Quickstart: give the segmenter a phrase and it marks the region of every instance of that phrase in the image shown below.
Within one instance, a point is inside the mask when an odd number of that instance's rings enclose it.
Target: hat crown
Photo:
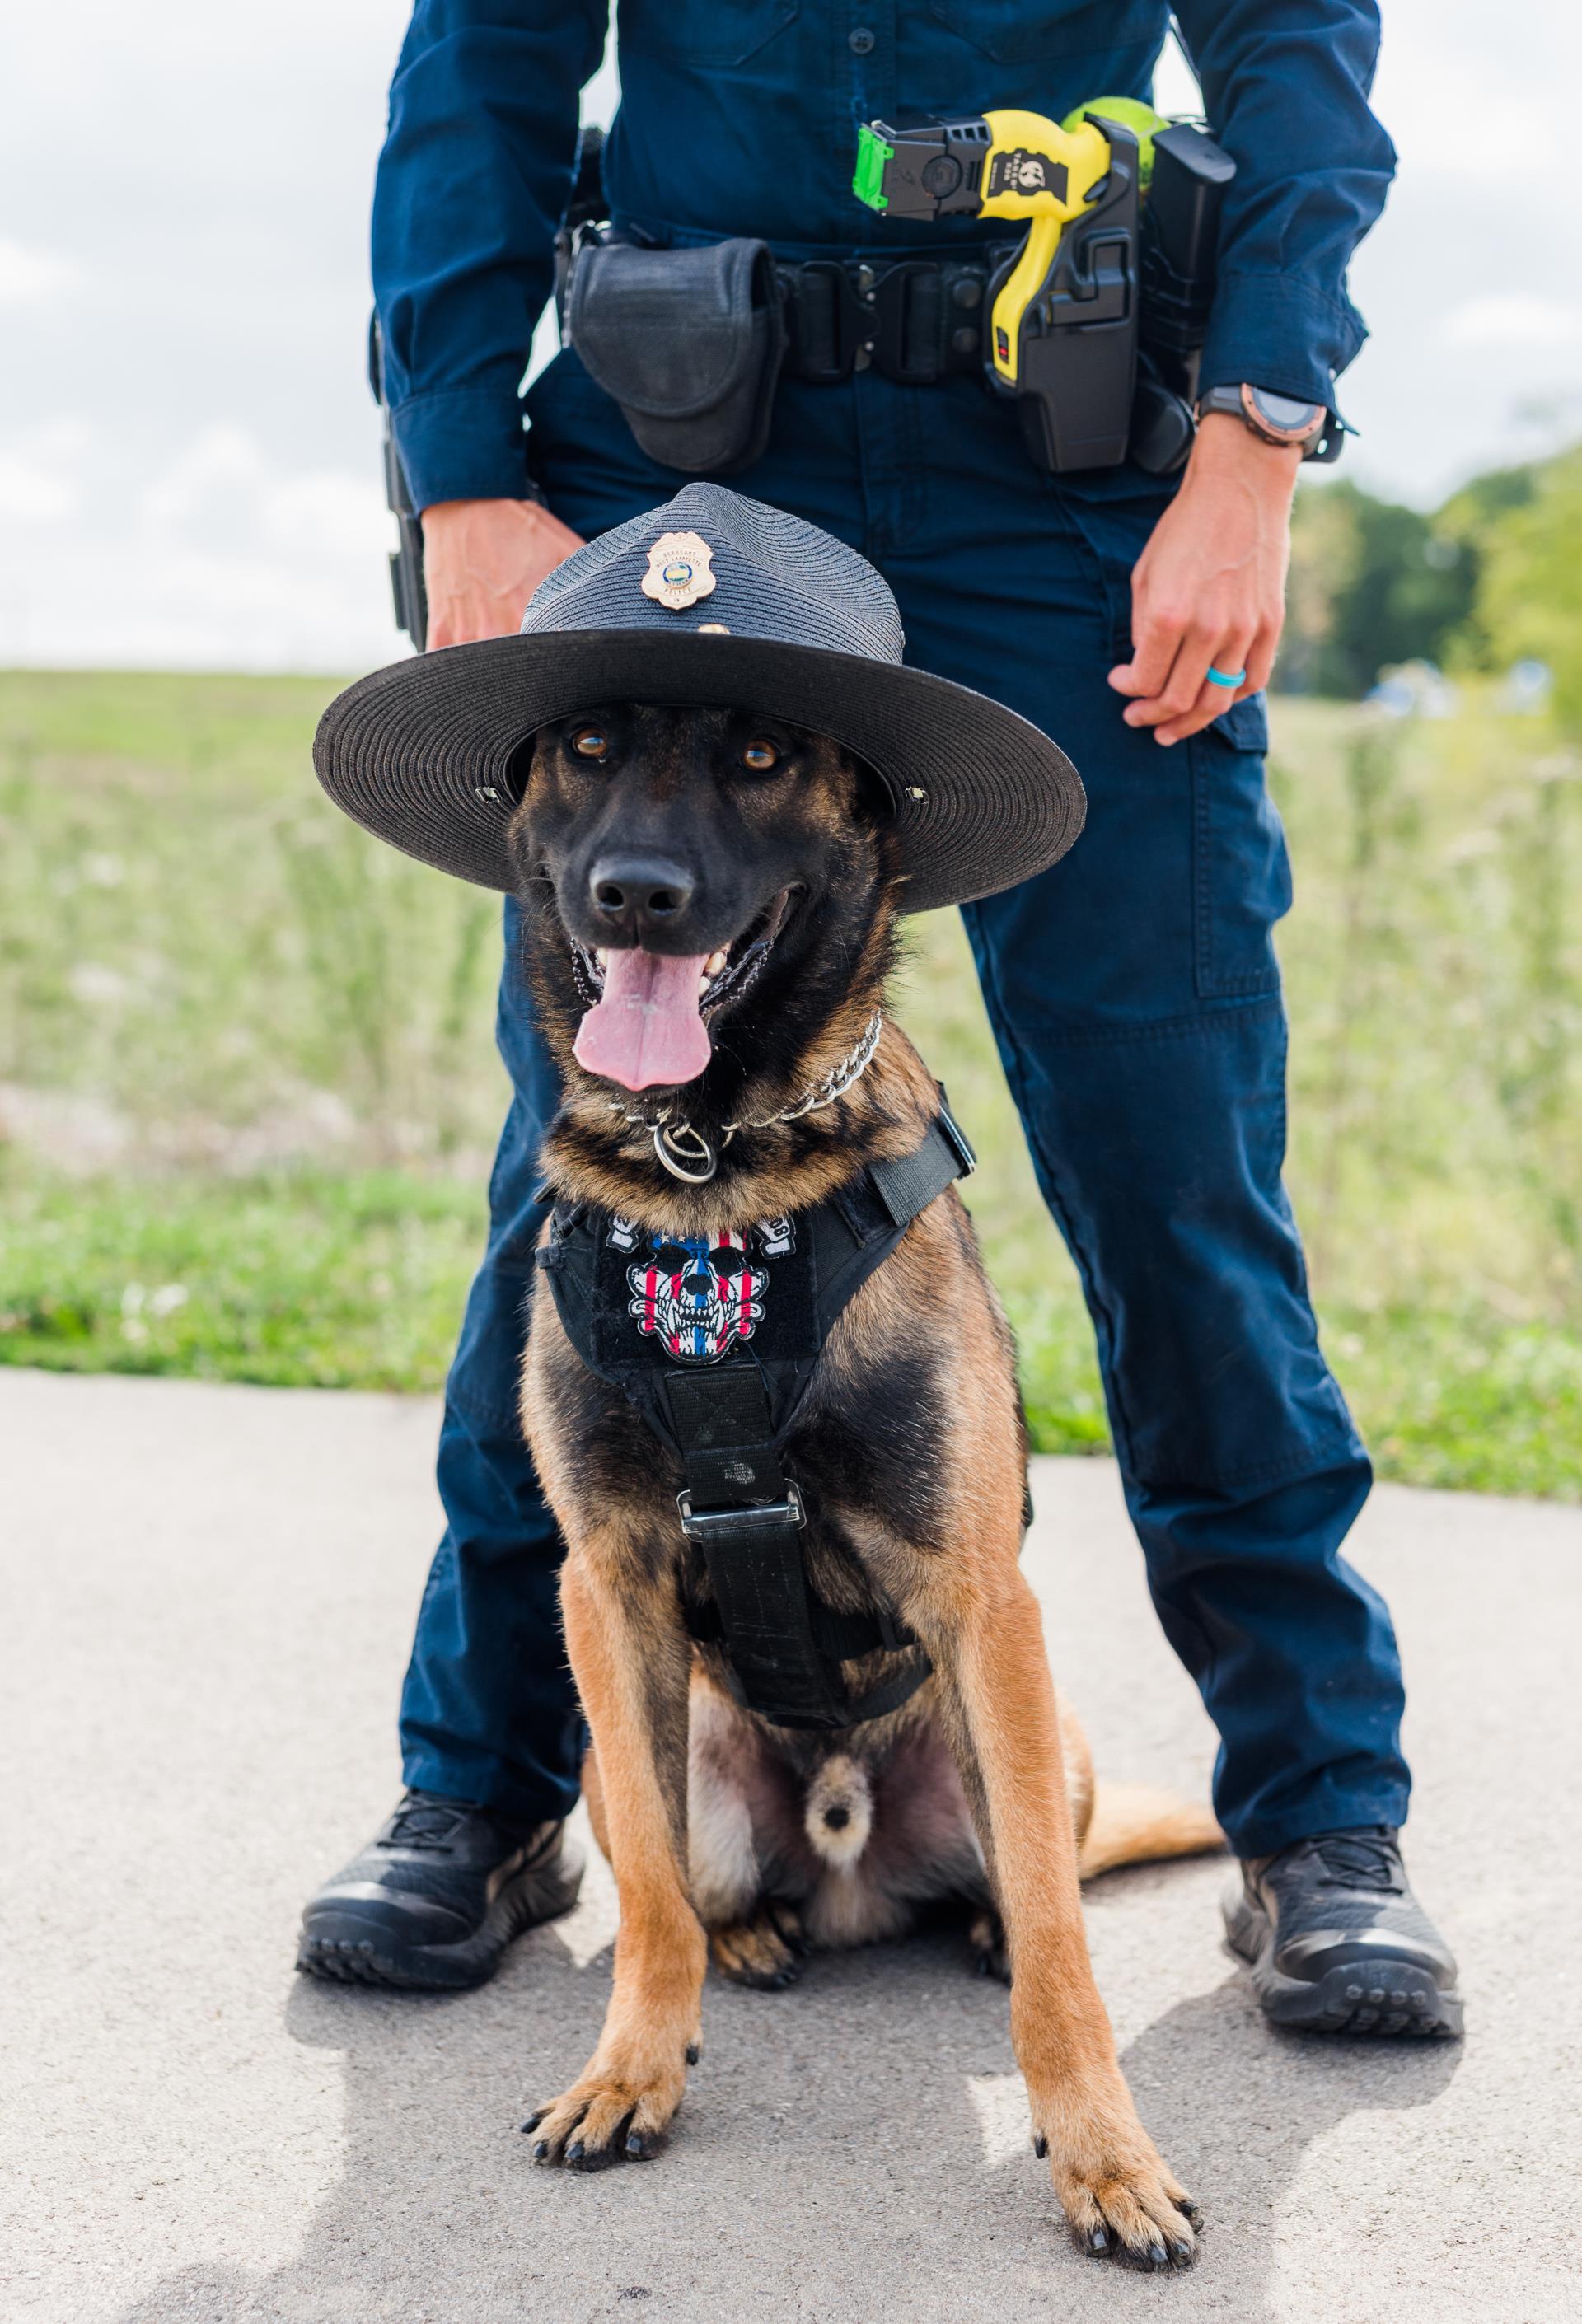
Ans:
[[[529,603],[520,625],[524,634],[594,630],[716,630],[894,664],[902,660],[903,634],[894,596],[883,578],[858,551],[810,523],[709,482],[688,484],[670,503],[596,536],[547,576]],[[652,551],[666,535],[694,534],[708,550],[708,569],[700,587],[675,592],[685,603],[666,602],[643,586],[653,569]]]

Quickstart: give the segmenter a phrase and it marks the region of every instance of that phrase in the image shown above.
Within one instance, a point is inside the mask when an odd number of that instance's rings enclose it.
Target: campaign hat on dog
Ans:
[[[1076,768],[1052,740],[1011,710],[969,689],[903,664],[899,611],[887,584],[859,553],[817,527],[711,483],[696,482],[666,505],[606,531],[575,552],[539,585],[517,634],[425,653],[375,671],[341,693],[322,715],[314,761],[327,792],[358,824],[412,855],[479,885],[509,891],[516,883],[505,835],[529,769],[533,733],[583,709],[622,702],[744,709],[834,737],[874,770],[889,795],[907,912],[972,900],[1013,886],[1054,864],[1079,835],[1087,802]]]

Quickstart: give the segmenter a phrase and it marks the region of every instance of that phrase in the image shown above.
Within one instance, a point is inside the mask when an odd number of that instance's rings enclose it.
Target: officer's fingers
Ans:
[[[1183,636],[1165,682],[1154,699],[1132,704],[1124,715],[1127,724],[1138,726],[1151,725],[1159,728],[1168,722],[1189,715],[1197,706],[1204,686],[1205,676],[1219,641],[1219,630],[1194,622]]]
[[[529,592],[526,588],[503,593],[474,589],[443,596],[437,604],[431,602],[427,645],[430,650],[445,646],[476,642],[516,632]]]
[[[1235,697],[1238,702],[1265,688],[1271,678],[1280,639],[1280,630],[1272,626],[1260,632],[1249,649],[1245,659],[1246,678]]]
[[[1203,730],[1241,697],[1241,687],[1230,688],[1212,681],[1207,674],[1209,668],[1224,672],[1227,676],[1245,669],[1252,675],[1248,657],[1252,650],[1252,641],[1245,636],[1220,640],[1206,664],[1198,693],[1186,710],[1156,727],[1155,741],[1167,745]]]
[[[1181,641],[1185,621],[1172,612],[1150,609],[1134,613],[1133,658],[1130,663],[1118,666],[1109,672],[1108,682],[1117,692],[1143,700],[1155,696],[1165,685]]]

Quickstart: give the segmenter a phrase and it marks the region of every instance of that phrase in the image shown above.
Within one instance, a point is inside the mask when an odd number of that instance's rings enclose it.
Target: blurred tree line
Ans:
[[[1543,660],[1553,672],[1555,708],[1563,726],[1582,732],[1582,454],[1581,445],[1544,462],[1492,471],[1471,481],[1429,514],[1380,499],[1345,478],[1304,483],[1296,499],[1287,624],[1274,684],[1283,691],[1357,700],[1388,666],[1420,659],[1454,670],[1502,670],[1525,657]]]

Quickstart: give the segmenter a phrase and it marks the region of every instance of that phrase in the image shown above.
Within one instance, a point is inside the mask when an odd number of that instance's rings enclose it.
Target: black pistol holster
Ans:
[[[712,1596],[685,1609],[693,1637],[723,1646],[731,1690],[739,1702],[781,1727],[830,1730],[873,1720],[909,1699],[931,1669],[926,1653],[886,1606],[852,1612],[828,1606],[810,1589],[802,1549],[809,1513],[783,1452],[826,1341],[847,1302],[890,1255],[911,1222],[975,1161],[941,1095],[941,1111],[919,1148],[901,1160],[874,1162],[838,1193],[807,1213],[762,1222],[712,1250],[707,1241],[652,1234],[591,1206],[557,1207],[539,1262],[566,1333],[588,1369],[620,1390],[656,1436],[679,1458],[685,1484],[677,1499],[681,1530],[701,1550]],[[911,1649],[907,1661],[854,1700],[839,1666],[855,1656]],[[710,1290],[692,1297],[680,1288],[707,1276]]]

